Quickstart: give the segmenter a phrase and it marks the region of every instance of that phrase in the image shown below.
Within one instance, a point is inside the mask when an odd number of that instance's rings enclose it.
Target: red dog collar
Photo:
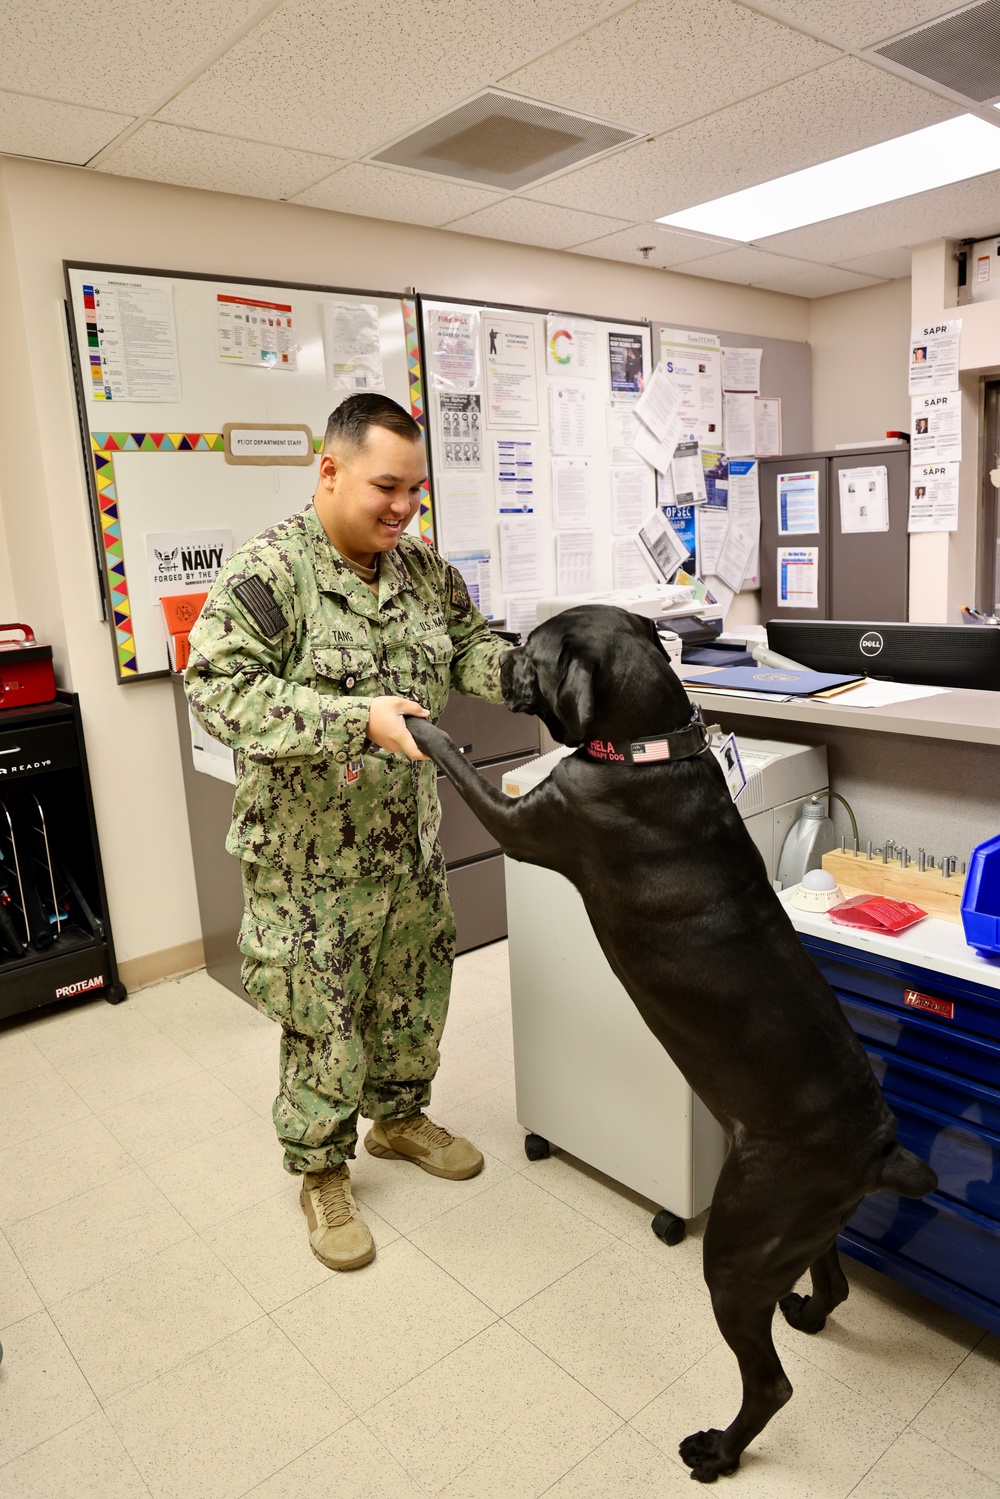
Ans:
[[[660,761],[690,758],[702,752],[708,745],[708,733],[704,724],[700,708],[695,704],[690,722],[684,728],[664,735],[650,736],[622,743],[600,740],[588,740],[584,746],[585,754],[593,760],[605,763],[646,764]]]

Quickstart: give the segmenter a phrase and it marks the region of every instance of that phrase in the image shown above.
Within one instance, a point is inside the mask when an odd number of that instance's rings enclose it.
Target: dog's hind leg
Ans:
[[[817,1333],[823,1329],[828,1314],[849,1296],[849,1286],[840,1262],[835,1242],[810,1267],[812,1290],[808,1297],[792,1292],[781,1298],[779,1304],[786,1321],[795,1329],[812,1334]]]
[[[781,1168],[763,1169],[759,1160],[749,1164],[735,1146],[723,1166],[709,1217],[704,1246],[704,1272],[719,1329],[738,1360],[744,1399],[735,1420],[725,1429],[697,1432],[680,1443],[680,1455],[698,1481],[713,1482],[717,1476],[735,1471],[745,1448],[792,1395],[792,1388],[772,1343],[771,1326],[778,1297],[810,1263],[808,1254],[789,1253],[788,1242],[792,1216],[785,1201],[788,1176]]]
[[[679,1450],[682,1459],[692,1470],[692,1477],[702,1482],[713,1482],[719,1476],[735,1472],[745,1448],[792,1395],[792,1388],[772,1343],[771,1327],[775,1306],[774,1298],[759,1303],[739,1284],[729,1284],[723,1290],[712,1289],[713,1309],[722,1334],[738,1360],[743,1385],[743,1402],[735,1419],[725,1431],[713,1429],[695,1433],[682,1441]]]

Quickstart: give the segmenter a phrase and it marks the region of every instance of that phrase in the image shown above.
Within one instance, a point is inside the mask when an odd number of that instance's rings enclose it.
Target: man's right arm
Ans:
[[[185,679],[187,698],[195,717],[214,738],[257,761],[343,755],[349,761],[362,756],[372,699],[319,692],[315,687],[285,679],[281,671],[294,646],[294,610],[289,588],[276,571],[236,557],[218,576],[190,638],[191,652]]]

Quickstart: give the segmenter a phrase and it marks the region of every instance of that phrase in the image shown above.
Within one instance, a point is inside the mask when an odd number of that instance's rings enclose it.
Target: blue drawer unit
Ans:
[[[910,1200],[885,1191],[866,1198],[839,1238],[840,1249],[990,1330],[1000,1333],[1000,990],[800,933],[800,940],[833,987],[898,1120],[900,1141],[932,1165],[940,1180],[936,1192],[924,1200]]]

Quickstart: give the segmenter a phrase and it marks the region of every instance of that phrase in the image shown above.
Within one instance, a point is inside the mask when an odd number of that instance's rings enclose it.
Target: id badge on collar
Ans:
[[[746,785],[747,779],[736,743],[735,737],[731,732],[721,743],[712,746],[713,752],[721,765],[732,799],[736,801]]]

